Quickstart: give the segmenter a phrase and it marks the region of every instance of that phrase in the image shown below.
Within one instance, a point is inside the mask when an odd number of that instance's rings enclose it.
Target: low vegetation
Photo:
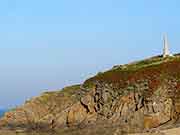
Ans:
[[[179,66],[180,61],[180,57],[177,53],[174,57],[170,57],[164,58],[162,56],[158,56],[147,59],[140,61],[124,65],[117,66],[114,68],[110,70],[100,74],[98,74],[95,76],[85,81],[86,82],[82,85],[86,88],[90,88],[93,87],[94,83],[94,82],[98,81],[101,82],[112,83],[112,84],[117,86],[118,87],[123,87],[127,84],[132,81],[144,79],[144,80],[147,79],[151,78],[152,80],[153,86],[156,82],[157,83],[155,78],[160,74],[164,76],[168,76],[171,72],[169,72],[169,69],[166,73],[167,68],[169,68],[176,74],[177,78],[180,78],[180,74],[179,73],[180,71],[177,71],[177,69]],[[176,71],[178,72],[174,72],[174,71]]]

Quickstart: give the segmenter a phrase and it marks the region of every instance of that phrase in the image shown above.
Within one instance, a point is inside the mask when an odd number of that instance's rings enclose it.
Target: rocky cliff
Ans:
[[[148,131],[154,128],[169,128],[174,126],[178,126],[180,115],[180,56],[176,55],[175,57],[171,57],[163,58],[159,56],[136,62],[124,65],[119,65],[114,67],[110,70],[102,73],[99,73],[95,76],[87,80],[82,84],[64,88],[65,89],[53,92],[47,92],[38,97],[33,98],[25,103],[25,104],[11,111],[6,113],[4,117],[0,120],[0,127],[7,127],[11,129],[20,128],[34,130],[54,130],[66,134],[70,132],[76,134],[117,134],[141,132]]]

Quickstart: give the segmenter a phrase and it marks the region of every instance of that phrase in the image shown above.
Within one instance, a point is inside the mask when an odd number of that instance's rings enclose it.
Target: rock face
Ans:
[[[109,131],[111,130],[128,133],[135,132],[141,132],[148,129],[166,126],[173,123],[177,124],[180,116],[180,58],[176,56],[177,57],[162,59],[158,57],[124,66],[127,68],[118,68],[105,72],[87,80],[84,84],[65,88],[61,91],[45,93],[39,97],[34,98],[14,110],[7,113],[5,115],[0,121],[0,126],[3,127],[15,128],[19,127],[38,130],[43,129],[51,129],[58,130],[64,128],[69,128],[75,127],[85,129],[90,127],[94,130],[108,127]]]

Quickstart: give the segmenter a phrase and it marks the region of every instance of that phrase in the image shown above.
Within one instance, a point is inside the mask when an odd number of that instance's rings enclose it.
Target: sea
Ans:
[[[0,117],[2,117],[6,111],[5,109],[0,109]]]

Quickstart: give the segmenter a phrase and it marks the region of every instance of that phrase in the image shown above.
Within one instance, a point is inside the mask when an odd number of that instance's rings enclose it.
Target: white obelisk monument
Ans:
[[[163,51],[163,57],[165,57],[172,56],[172,55],[169,50],[169,44],[167,34],[164,34],[163,41],[164,48]]]

